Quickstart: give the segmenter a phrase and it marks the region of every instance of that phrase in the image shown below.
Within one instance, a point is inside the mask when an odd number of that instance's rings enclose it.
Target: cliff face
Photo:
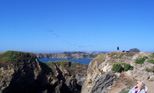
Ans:
[[[82,64],[78,64],[70,62],[60,62],[54,63],[50,62],[46,64],[44,63],[39,62],[36,56],[32,54],[28,53],[19,52],[15,51],[7,51],[7,52],[0,54],[0,92],[5,93],[67,93],[80,93],[81,89],[81,85],[82,85],[84,80],[86,76],[86,72],[87,66]],[[82,70],[82,71],[78,73],[78,70],[75,69],[79,69]],[[75,66],[77,68],[72,68]],[[79,78],[82,77],[83,79]]]
[[[88,59],[96,57],[98,54],[94,54],[84,53],[85,52],[81,53],[77,53],[79,52],[73,53],[69,52],[67,53],[55,53],[51,54],[43,53],[35,53],[35,55],[39,58],[50,58],[63,59]]]
[[[86,65],[67,61],[62,61],[43,63],[39,62],[37,58],[34,54],[19,52],[13,51],[10,51],[0,54],[0,92],[5,93],[81,93],[122,93],[127,92],[136,84],[136,80],[143,80],[147,81],[146,84],[149,88],[149,89],[148,93],[153,93],[151,89],[149,84],[154,84],[154,54],[150,53],[126,53],[114,52],[106,54],[101,54],[96,57],[92,60],[88,66],[88,70]],[[81,92],[81,88],[82,86],[82,90]]]
[[[150,53],[133,53],[131,52],[127,53],[113,52],[111,53],[105,54],[101,54],[92,60],[88,66],[87,77],[82,88],[82,93],[128,93],[129,90],[136,84],[136,80],[150,81],[154,81],[154,54]],[[147,86],[149,86],[149,85],[147,82]],[[150,92],[148,93],[153,93],[151,92]]]
[[[73,62],[67,61],[63,60],[65,61],[49,62],[47,64],[48,66],[53,69],[54,76],[55,75],[58,79],[59,82],[60,80],[61,86],[63,88],[59,89],[60,91],[60,93],[81,93],[81,88],[84,82],[86,77],[87,67],[86,65]]]

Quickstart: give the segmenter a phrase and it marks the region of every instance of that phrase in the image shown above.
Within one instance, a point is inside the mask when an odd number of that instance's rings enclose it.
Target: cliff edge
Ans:
[[[130,52],[126,53],[116,52],[110,52],[112,53],[105,54],[101,54],[96,57],[92,60],[88,66],[87,75],[87,77],[82,88],[82,92],[80,93],[128,93],[128,91],[136,85],[136,81],[139,80],[144,80],[146,84],[148,88],[149,86],[148,93],[152,93],[153,90],[149,87],[151,87],[150,83],[154,84],[154,54],[150,53],[141,53],[143,52],[138,53]]]
[[[33,54],[29,53],[14,51],[7,51],[7,52],[0,54],[0,92],[5,93],[80,93],[81,91],[81,87],[86,77],[87,66],[86,65],[72,62],[66,61],[51,62],[45,63],[39,62],[38,58]]]

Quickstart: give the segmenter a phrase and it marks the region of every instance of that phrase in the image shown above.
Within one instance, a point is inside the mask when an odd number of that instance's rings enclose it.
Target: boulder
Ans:
[[[89,93],[106,93],[109,89],[110,91],[112,84],[113,86],[113,82],[115,79],[115,74],[111,72],[108,73],[102,76],[98,79],[96,81],[92,86],[92,88]]]

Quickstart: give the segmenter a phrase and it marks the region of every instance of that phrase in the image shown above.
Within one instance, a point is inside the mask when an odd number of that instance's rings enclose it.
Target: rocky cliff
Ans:
[[[35,55],[39,58],[43,58],[41,59],[46,58],[48,58],[53,59],[51,58],[62,59],[90,59],[95,57],[99,54],[91,54],[93,53],[89,54],[91,53],[79,52],[74,52],[76,53],[72,52],[65,52],[63,53],[50,53],[52,54],[48,53],[35,53]]]
[[[7,52],[0,54],[0,92],[5,93],[126,93],[135,85],[137,80],[144,80],[149,89],[148,88],[148,93],[153,93],[153,87],[152,89],[154,82],[154,54],[150,53],[133,53],[131,52],[127,53],[113,52],[106,54],[101,54],[96,57],[92,60],[88,66],[88,70],[86,65],[67,61],[48,62],[46,63],[39,62],[37,58],[34,54],[14,51],[7,51]],[[82,87],[82,92],[81,90]]]
[[[28,53],[19,52],[15,51],[7,51],[7,52],[0,54],[0,92],[5,93],[80,93],[81,89],[81,87],[86,77],[87,66],[82,64],[70,62],[68,61],[60,61],[53,63],[54,62],[43,63],[39,62],[37,58],[34,54]]]
[[[113,52],[106,54],[101,54],[96,57],[92,60],[88,66],[87,75],[87,77],[82,88],[82,93],[128,93],[129,90],[134,86],[135,86],[137,80],[142,80],[146,82],[146,84],[149,88],[148,91],[149,89],[148,93],[154,93],[151,91],[154,91],[150,86],[151,83],[154,84],[154,54],[150,53],[135,53],[131,52],[127,53]],[[150,80],[150,84],[149,82]]]

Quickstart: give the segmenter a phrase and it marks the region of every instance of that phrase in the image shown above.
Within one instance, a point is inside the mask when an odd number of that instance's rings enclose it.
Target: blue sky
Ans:
[[[35,52],[44,52],[67,51],[115,51],[117,46],[119,45],[121,50],[128,50],[132,48],[137,48],[143,51],[154,51],[154,42],[153,44],[154,36],[154,0],[0,0],[0,50],[1,52],[9,50],[13,50]]]

